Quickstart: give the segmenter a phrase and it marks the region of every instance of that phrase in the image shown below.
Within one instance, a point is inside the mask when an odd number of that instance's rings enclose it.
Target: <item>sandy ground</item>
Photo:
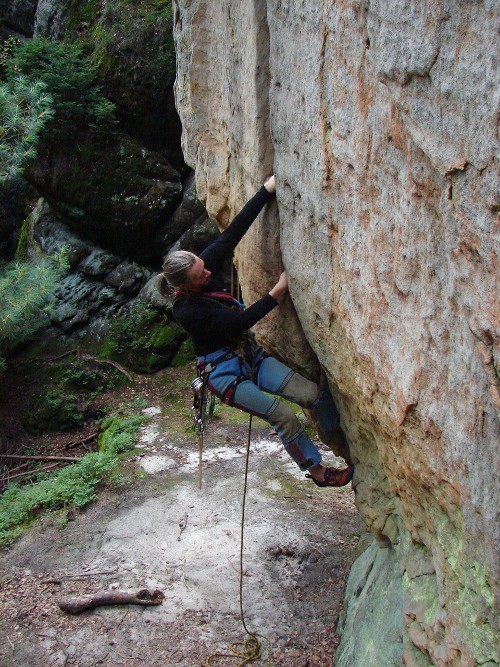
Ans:
[[[193,435],[171,427],[170,417],[153,404],[144,410],[148,417],[139,435],[142,454],[126,464],[136,482],[107,490],[66,525],[59,528],[57,514],[44,517],[1,556],[0,667],[55,666],[196,666],[205,665],[208,656],[245,637],[239,614],[239,546],[246,435],[245,423],[228,423],[222,418],[210,424],[205,438],[203,488],[198,489],[197,444]],[[320,667],[333,664],[338,638],[335,632],[348,570],[359,551],[362,531],[351,488],[318,490],[293,464],[270,429],[259,421],[254,428],[250,461],[245,531],[244,584],[244,605],[247,627],[268,637],[271,643],[271,664],[282,667]],[[162,589],[166,599],[159,607],[120,606],[99,608],[76,617],[65,614],[56,605],[61,595],[87,593],[111,589],[138,589],[144,587]],[[212,659],[212,665],[239,665],[238,659]],[[267,664],[266,658],[252,664]],[[333,462],[329,451],[324,457]]]

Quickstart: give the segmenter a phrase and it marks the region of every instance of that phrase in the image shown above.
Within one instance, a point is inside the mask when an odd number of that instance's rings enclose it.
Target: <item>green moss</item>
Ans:
[[[97,20],[100,15],[100,0],[70,0],[67,10],[67,21],[66,36],[73,36],[76,34],[85,34],[93,23]]]
[[[14,258],[17,261],[27,261],[28,257],[28,239],[30,218],[28,216],[23,222],[21,228],[18,242]]]
[[[101,432],[98,438],[99,451],[104,452],[111,452],[115,454],[127,451],[134,449],[139,427],[144,422],[144,418],[140,415],[134,415],[122,416],[112,415],[105,419],[101,426]]]
[[[157,349],[162,349],[170,345],[176,341],[180,333],[175,329],[171,327],[167,326],[159,326],[154,328],[152,332],[149,340],[149,344],[152,348]]]
[[[115,0],[111,3],[107,3],[98,19],[94,24],[91,37],[94,49],[93,58],[102,71],[106,71],[114,77],[128,77],[140,67],[142,78],[154,80],[158,76],[169,82],[173,81],[175,74],[175,48],[173,38],[173,16],[171,2],[160,0],[137,0],[133,5],[125,0]],[[140,62],[130,56],[134,53],[141,53]]]
[[[186,339],[182,344],[174,358],[171,365],[177,368],[184,367],[188,365],[194,365],[196,357],[193,344],[191,339]]]
[[[101,356],[114,359],[122,363],[136,372],[143,373],[151,373],[169,365],[186,337],[185,333],[176,323],[157,323],[158,313],[144,304],[138,304],[128,316],[114,322],[103,344]]]
[[[0,499],[0,544],[5,545],[10,543],[25,530],[40,511],[57,508],[70,504],[81,508],[96,497],[96,487],[110,472],[116,464],[116,459],[108,453],[89,453],[78,462],[54,473],[39,482],[25,486],[9,485]]]

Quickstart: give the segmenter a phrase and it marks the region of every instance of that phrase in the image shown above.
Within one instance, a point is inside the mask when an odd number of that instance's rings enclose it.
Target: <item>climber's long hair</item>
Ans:
[[[158,291],[167,299],[172,295],[172,288],[179,287],[186,284],[187,280],[187,272],[194,264],[196,260],[196,255],[188,251],[181,250],[170,252],[166,257],[162,269],[162,273],[158,274],[156,281]]]

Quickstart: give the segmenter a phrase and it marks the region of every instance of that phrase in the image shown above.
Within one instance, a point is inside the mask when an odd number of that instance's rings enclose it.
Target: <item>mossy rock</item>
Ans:
[[[135,308],[127,317],[114,322],[100,352],[101,356],[113,359],[121,363],[134,372],[149,374],[157,371],[170,365],[186,337],[186,333],[174,322],[163,321],[157,322],[158,313],[144,306]]]
[[[36,160],[26,171],[26,177],[50,203],[53,210],[63,217],[67,225],[83,237],[90,237],[122,258],[127,256],[141,264],[147,264],[157,258],[158,248],[151,248],[151,240],[164,219],[174,212],[182,196],[182,186],[179,174],[162,155],[147,150],[140,144],[124,134],[116,133],[107,145],[89,142],[80,144],[77,150],[61,146],[43,158]]]
[[[171,366],[178,368],[184,367],[188,365],[194,365],[196,357],[192,340],[189,338],[183,342],[175,356],[172,361]]]

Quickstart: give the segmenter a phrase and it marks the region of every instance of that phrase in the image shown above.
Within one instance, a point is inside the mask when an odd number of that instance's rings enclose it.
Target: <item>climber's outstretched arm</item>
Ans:
[[[220,269],[226,258],[231,257],[235,248],[263,208],[275,195],[275,179],[273,175],[247,203],[234,219],[227,229],[207,248],[200,254],[200,258],[204,261],[206,268],[211,271],[218,268]]]

